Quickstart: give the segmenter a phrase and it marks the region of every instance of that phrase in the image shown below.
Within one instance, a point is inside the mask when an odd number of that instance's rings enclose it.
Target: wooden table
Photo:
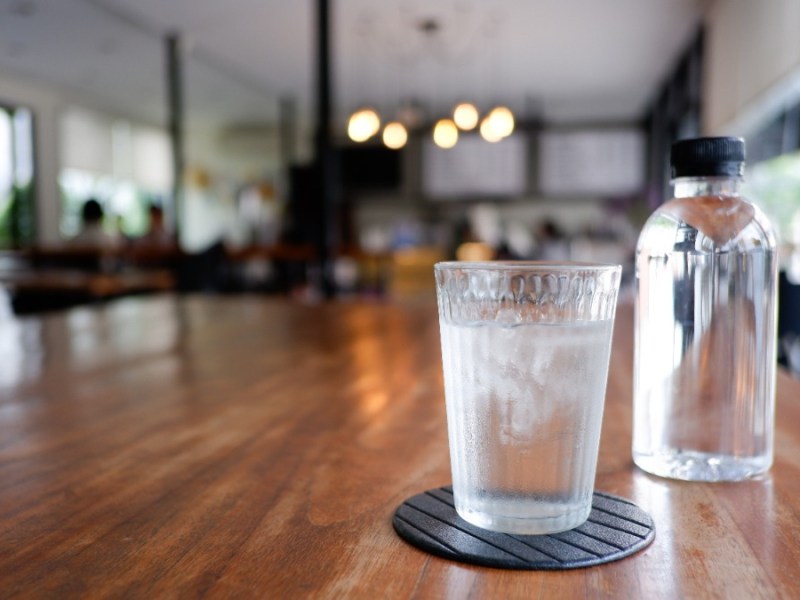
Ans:
[[[800,383],[779,374],[776,463],[768,478],[736,484],[691,484],[654,478],[633,468],[630,457],[631,383],[631,310],[623,305],[618,315],[596,487],[632,499],[655,517],[657,538],[645,551],[613,564],[567,572],[522,572],[473,567],[430,556],[399,540],[390,523],[395,506],[409,496],[450,481],[436,314],[433,301],[409,305],[343,303],[311,306],[256,297],[162,298],[131,298],[42,318],[2,318],[0,329],[0,596],[5,597],[462,598],[796,598],[800,593]]]

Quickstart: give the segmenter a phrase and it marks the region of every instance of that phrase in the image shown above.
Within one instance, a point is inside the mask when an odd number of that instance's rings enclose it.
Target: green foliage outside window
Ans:
[[[768,216],[778,232],[781,242],[786,243],[800,244],[800,173],[800,152],[783,155],[755,165],[746,172],[746,195],[755,201]]]
[[[33,151],[33,120],[32,113],[24,107],[0,107],[0,248],[9,248],[29,245],[34,241],[35,231],[35,193]]]

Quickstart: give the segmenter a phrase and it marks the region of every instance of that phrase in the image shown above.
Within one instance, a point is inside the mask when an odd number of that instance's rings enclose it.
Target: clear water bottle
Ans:
[[[672,146],[671,161],[675,198],[661,206],[647,221],[638,240],[636,256],[636,282],[633,461],[641,468],[655,475],[686,480],[733,481],[760,475],[770,468],[773,457],[776,349],[777,287],[777,256],[774,230],[760,210],[740,194],[744,164],[744,141],[737,137],[685,139]]]

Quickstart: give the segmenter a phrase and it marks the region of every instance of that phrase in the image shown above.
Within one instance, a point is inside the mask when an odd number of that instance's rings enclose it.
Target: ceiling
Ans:
[[[375,104],[385,115],[397,111],[401,99],[417,101],[432,118],[461,98],[473,99],[482,107],[505,102],[522,116],[539,117],[551,122],[612,121],[639,119],[658,86],[696,30],[702,15],[704,0],[438,0],[331,0],[333,29],[333,78],[335,115],[341,118],[362,103]],[[179,31],[186,45],[186,102],[191,119],[231,123],[271,122],[277,119],[279,98],[295,99],[302,118],[312,116],[314,79],[314,1],[303,0],[0,0],[0,71],[49,82],[80,97],[92,97],[95,103],[156,124],[165,122],[164,61],[163,35]]]

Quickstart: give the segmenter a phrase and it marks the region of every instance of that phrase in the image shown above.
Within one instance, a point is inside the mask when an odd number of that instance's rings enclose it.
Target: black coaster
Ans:
[[[595,491],[589,520],[577,528],[562,533],[543,535],[513,535],[489,531],[470,524],[459,517],[454,508],[452,488],[448,486],[430,490],[410,498],[398,507],[393,518],[393,525],[398,534],[409,543],[435,555],[454,560],[478,565],[512,569],[543,570],[559,570],[586,567],[619,560],[648,546],[655,538],[655,528],[652,518],[644,511],[630,501],[605,493]]]

